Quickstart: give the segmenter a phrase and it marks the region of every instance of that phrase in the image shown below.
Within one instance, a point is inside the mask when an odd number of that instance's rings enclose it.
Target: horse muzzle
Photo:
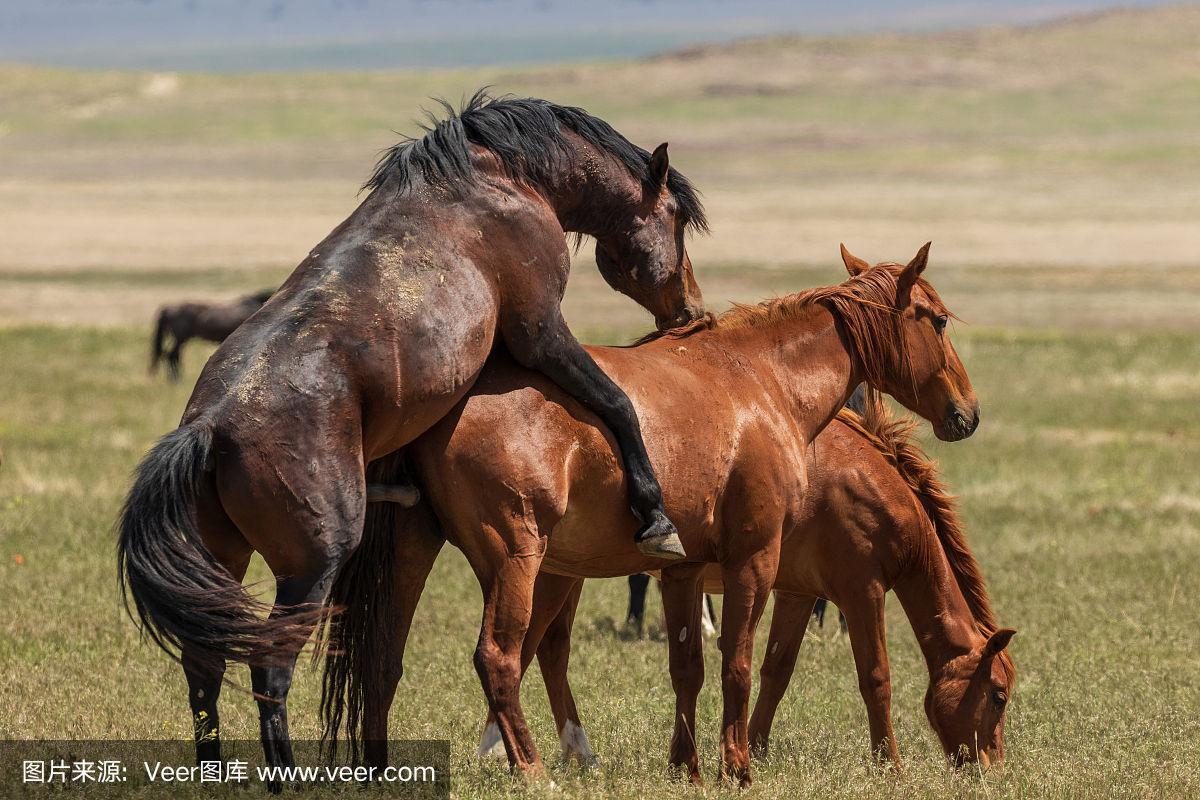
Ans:
[[[702,318],[707,314],[703,304],[696,304],[688,303],[684,310],[680,312],[673,317],[667,318],[656,318],[655,323],[658,330],[663,331],[685,326],[697,320]]]
[[[972,409],[965,409],[954,403],[949,403],[941,425],[935,427],[935,433],[941,441],[953,442],[962,440],[971,436],[978,427],[980,419],[979,408],[977,404]]]

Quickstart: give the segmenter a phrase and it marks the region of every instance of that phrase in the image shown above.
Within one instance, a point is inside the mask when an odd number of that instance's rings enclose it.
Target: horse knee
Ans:
[[[722,677],[722,687],[725,692],[748,696],[751,690],[751,670],[747,664],[735,663],[725,666]]]
[[[474,664],[477,672],[487,691],[492,695],[491,699],[497,702],[504,702],[508,700],[508,687],[519,686],[521,673],[519,656],[507,653],[492,642],[481,642],[474,653]]]
[[[859,676],[859,689],[862,696],[867,699],[875,699],[890,701],[891,691],[890,675],[888,671],[883,669],[871,669]]]
[[[672,667],[671,674],[673,689],[678,693],[698,692],[703,683],[704,677],[703,663],[701,658],[691,658]]]

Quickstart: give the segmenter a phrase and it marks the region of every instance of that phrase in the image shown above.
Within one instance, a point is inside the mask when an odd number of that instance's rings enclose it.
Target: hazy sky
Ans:
[[[1124,5],[1153,5],[1152,0],[1008,0],[1004,2],[933,2],[918,0],[843,0],[836,2],[785,0],[0,0],[0,60],[83,66],[182,69],[347,69],[523,63],[642,55],[685,44],[775,33],[844,33],[885,30],[917,30],[986,24],[1032,22],[1064,14]]]

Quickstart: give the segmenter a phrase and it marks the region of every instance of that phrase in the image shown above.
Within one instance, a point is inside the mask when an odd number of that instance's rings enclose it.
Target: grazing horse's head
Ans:
[[[1002,762],[1005,754],[1004,729],[1007,708],[1016,678],[1015,668],[1005,649],[1016,631],[1003,628],[992,633],[980,647],[947,663],[931,682],[925,698],[925,711],[948,757],[958,766],[977,762],[985,768]]]
[[[681,326],[700,318],[705,312],[702,294],[694,278],[692,266],[685,247],[685,235],[689,226],[705,227],[694,191],[684,178],[669,167],[667,144],[663,142],[650,157],[646,179],[632,190],[632,203],[615,211],[605,226],[605,231],[596,235],[596,261],[602,275],[610,286],[632,298],[653,314],[657,328],[661,330]]]
[[[926,243],[907,265],[880,264],[874,267],[854,256],[843,245],[841,249],[846,268],[853,278],[872,284],[862,295],[869,302],[887,304],[888,329],[885,335],[869,330],[854,337],[860,341],[859,357],[869,382],[930,422],[938,438],[948,442],[963,439],[974,433],[979,421],[979,404],[966,372],[949,338],[948,323],[952,316],[931,285],[920,277],[926,266],[930,244]],[[861,328],[871,328],[879,314],[862,314]],[[843,323],[852,328],[855,324],[854,316],[843,315]]]

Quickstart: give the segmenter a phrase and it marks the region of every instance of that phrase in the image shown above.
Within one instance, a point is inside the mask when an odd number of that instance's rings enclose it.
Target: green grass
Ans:
[[[880,797],[1135,797],[1188,796],[1200,792],[1200,639],[1193,606],[1200,587],[1200,476],[1194,467],[1200,432],[1194,417],[1200,338],[1184,333],[1082,332],[980,329],[960,332],[957,342],[984,404],[982,428],[968,443],[928,445],[961,497],[971,537],[990,582],[1000,621],[1021,631],[1011,649],[1021,672],[1008,727],[1008,763],[985,778],[946,770],[920,708],[926,680],[920,655],[896,603],[889,610],[897,729],[908,771],[899,777],[878,771],[867,758],[867,731],[847,641],[829,628],[806,641],[793,687],[780,709],[771,757],[755,765],[756,785],[746,796]],[[112,527],[132,467],[154,438],[174,426],[202,360],[201,347],[187,355],[188,379],[176,386],[145,376],[143,330],[16,327],[0,330],[0,367],[6,389],[0,396],[0,595],[8,599],[0,624],[0,737],[188,738],[190,732],[181,674],[165,656],[142,642],[121,611],[116,585]],[[571,673],[584,721],[603,766],[592,775],[553,766],[552,777],[566,796],[697,796],[663,776],[672,702],[662,640],[626,641],[615,633],[624,611],[624,581],[590,583],[579,613]],[[484,702],[470,661],[481,609],[477,584],[461,556],[450,548],[439,562],[418,613],[392,727],[396,735],[451,739],[456,796],[551,795],[543,786],[515,790],[504,766],[473,758]],[[717,655],[710,642],[697,731],[707,777],[714,774],[720,702]],[[544,756],[553,764],[558,745],[539,678],[533,675],[523,691],[527,712]],[[304,665],[291,698],[294,735],[316,735],[317,671]],[[250,698],[226,689],[222,711],[225,736],[253,739],[258,726]],[[634,330],[597,330],[609,339],[627,338]]]

